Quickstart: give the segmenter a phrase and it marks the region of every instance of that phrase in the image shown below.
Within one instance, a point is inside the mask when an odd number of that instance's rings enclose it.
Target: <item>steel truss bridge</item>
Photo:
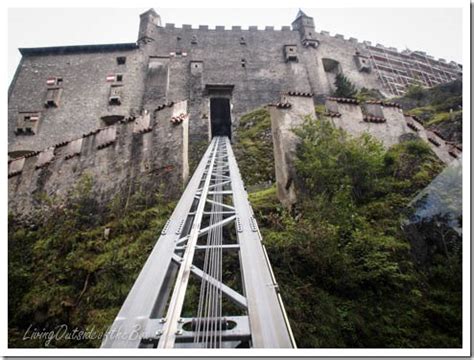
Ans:
[[[235,348],[239,347],[266,348],[288,348],[295,347],[294,339],[262,239],[228,138],[224,137],[214,137],[170,218],[162,230],[161,235],[128,295],[102,344],[106,348]]]

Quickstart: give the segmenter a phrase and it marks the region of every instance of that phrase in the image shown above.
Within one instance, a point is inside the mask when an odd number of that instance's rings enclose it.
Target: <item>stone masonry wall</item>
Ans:
[[[268,106],[271,117],[271,121],[275,166],[275,172],[277,187],[277,195],[282,204],[289,208],[297,201],[297,189],[295,183],[297,178],[294,164],[295,154],[298,142],[298,138],[293,130],[303,124],[306,116],[315,118],[315,111],[311,93],[293,93],[282,95],[281,101],[275,105]]]
[[[104,116],[129,116],[173,99],[189,99],[191,143],[208,141],[210,136],[209,98],[218,96],[229,97],[231,104],[232,127],[236,128],[241,115],[280,99],[280,94],[296,89],[314,94],[315,99],[331,94],[334,89],[334,79],[337,73],[343,73],[359,88],[375,88],[384,92],[384,85],[368,58],[370,54],[368,42],[360,42],[355,38],[346,39],[341,35],[330,36],[326,31],[315,32],[312,19],[303,13],[294,21],[296,25],[306,20],[304,34],[288,25],[276,30],[272,25],[259,30],[255,25],[243,30],[239,25],[226,30],[223,26],[211,27],[200,25],[197,29],[188,24],[178,27],[173,24],[161,25],[161,19],[154,10],[149,10],[140,17],[139,37],[137,43],[70,47],[22,49],[23,58],[11,87],[9,99],[9,152],[15,157],[22,151],[38,150],[75,137],[104,125]],[[19,112],[40,112],[39,128],[35,135],[16,135],[14,131]],[[45,108],[46,82],[49,77],[61,77],[63,90],[58,108]],[[109,105],[108,100],[111,82],[106,81],[107,75],[123,74],[123,93],[121,105]],[[120,66],[116,61],[118,57],[126,57],[126,63]],[[285,52],[289,45],[294,49],[290,58]],[[224,91],[211,90],[213,86],[225,86]],[[360,59],[368,62],[361,68]],[[333,68],[327,64],[335,64]]]
[[[328,98],[326,102],[326,115],[334,125],[343,129],[353,136],[358,136],[367,133],[381,141],[387,148],[408,139],[420,138],[426,141],[443,163],[449,163],[455,159],[460,158],[462,153],[462,149],[444,140],[440,136],[427,130],[411,116],[405,115],[398,104],[379,101],[366,102],[362,108],[357,100],[342,98]],[[294,182],[298,179],[294,167],[295,151],[298,143],[298,139],[293,130],[303,124],[305,116],[316,118],[311,94],[291,92],[283,95],[279,103],[268,106],[271,118],[277,188],[277,195],[282,204],[290,208],[297,200],[297,187]]]
[[[105,204],[116,196],[127,197],[139,190],[151,196],[156,191],[163,191],[170,196],[179,196],[188,174],[187,163],[187,131],[188,123],[186,101],[172,105],[161,105],[151,113],[145,113],[135,119],[131,117],[111,126],[95,130],[81,138],[49,148],[44,151],[10,162],[8,186],[9,202],[9,211],[19,216],[28,215],[39,204],[38,199],[43,195],[63,200],[67,199],[68,193],[85,173],[93,177],[93,190],[101,204]]]
[[[444,163],[448,163],[461,156],[461,149],[446,141],[436,134],[426,129],[412,117],[404,114],[401,108],[398,104],[379,101],[373,101],[362,104],[362,107],[355,99],[333,98],[328,98],[326,101],[327,116],[331,118],[334,125],[343,129],[353,136],[359,136],[365,133],[369,133],[383,143],[387,148],[401,142],[406,139],[419,137],[427,142],[435,153]]]
[[[287,30],[243,30],[238,27],[228,30],[222,28],[212,29],[205,27],[196,29],[186,26],[177,29],[169,23],[164,27],[156,27],[150,35],[154,40],[142,46],[144,52],[150,57],[170,57],[169,89],[171,97],[188,96],[192,104],[198,108],[190,110],[202,116],[193,118],[190,127],[191,132],[208,128],[209,117],[208,110],[208,99],[210,95],[205,85],[233,85],[231,92],[232,113],[234,122],[233,127],[237,127],[238,118],[246,112],[278,100],[281,92],[290,90],[295,83],[300,84],[299,88],[311,91],[306,70],[302,63],[285,62],[283,46],[288,43],[298,45],[298,51],[302,51],[298,32]],[[194,71],[192,65],[199,63],[200,71]]]
[[[214,97],[228,98],[230,102],[232,128],[236,130],[241,115],[271,103],[280,102],[280,106],[270,106],[279,198],[289,206],[295,201],[293,158],[296,140],[290,128],[300,125],[304,115],[314,115],[314,102],[324,98],[333,92],[335,75],[342,73],[359,88],[374,88],[384,92],[384,85],[369,61],[370,49],[368,43],[315,31],[312,18],[300,12],[293,25],[275,29],[271,25],[259,30],[255,25],[243,30],[239,25],[228,29],[218,25],[214,30],[204,25],[193,29],[189,24],[178,27],[171,23],[161,27],[161,19],[155,11],[150,10],[140,17],[139,37],[137,43],[28,49],[21,49],[23,56],[9,91],[8,118],[9,154],[11,158],[53,147],[53,159],[49,162],[50,152],[30,156],[10,164],[9,197],[10,210],[27,213],[35,204],[34,195],[44,193],[62,196],[85,171],[91,172],[98,184],[96,189],[106,199],[117,193],[135,189],[134,181],[143,186],[155,189],[159,182],[153,180],[155,176],[166,178],[173,192],[187,179],[188,153],[194,165],[211,136],[210,100]],[[413,134],[427,140],[441,159],[447,163],[461,151],[434,134],[427,132],[415,119],[406,117],[397,106],[370,102],[361,107],[353,101],[327,100],[328,113],[336,124],[356,136],[366,131],[378,138],[388,147]],[[84,136],[79,156],[64,159],[76,144],[60,146],[102,127],[116,123],[117,139],[101,149],[97,149],[95,134]],[[153,126],[150,132],[147,126],[141,135],[134,135],[130,124],[118,120],[149,113]],[[61,80],[57,87],[62,89],[57,106],[45,107],[47,89],[51,78]],[[186,117],[182,117],[178,108],[160,107],[175,99],[187,99]],[[119,104],[110,105],[111,85],[122,85]],[[21,132],[15,132],[20,114],[35,125]],[[48,165],[36,167],[36,161],[40,156]],[[112,135],[103,131],[98,142]],[[125,64],[120,64],[119,58],[126,58]]]
[[[9,152],[18,151],[36,151],[63,141],[72,139],[106,124],[100,119],[105,116],[116,115],[127,117],[134,112],[138,114],[141,108],[144,83],[143,58],[139,50],[84,53],[61,53],[24,55],[16,78],[11,88],[8,106],[8,126]],[[35,135],[14,134],[19,112],[40,112],[39,129]],[[51,77],[58,77],[62,79],[61,86],[62,90],[58,107],[45,108],[45,102],[47,87],[47,80]],[[121,74],[124,79],[120,82],[123,86],[121,105],[109,105],[109,96],[111,84],[119,83],[107,81],[107,76]],[[123,66],[117,64],[117,57],[126,57],[126,62]]]
[[[377,89],[384,93],[385,90],[374,69],[371,68],[367,71],[360,71],[356,64],[355,59],[356,51],[363,55],[367,55],[363,44],[354,39],[350,41],[344,38],[340,35],[334,37],[325,32],[316,33],[315,37],[320,42],[317,51],[317,65],[311,70],[316,71],[318,80],[320,84],[317,89],[312,90],[317,94],[323,94],[327,95],[332,94],[335,90],[334,82],[335,76],[325,70],[323,64],[323,59],[330,59],[339,62],[339,70],[335,70],[335,73],[339,71],[343,74],[359,89],[363,87]]]

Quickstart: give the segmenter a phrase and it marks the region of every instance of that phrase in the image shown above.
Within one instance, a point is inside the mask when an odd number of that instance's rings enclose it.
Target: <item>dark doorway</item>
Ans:
[[[210,98],[211,118],[211,136],[226,136],[231,138],[231,124],[230,103],[228,98]]]

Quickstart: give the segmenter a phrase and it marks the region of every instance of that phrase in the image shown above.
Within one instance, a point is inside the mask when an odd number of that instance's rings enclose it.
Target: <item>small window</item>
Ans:
[[[117,65],[125,65],[126,63],[126,57],[117,57],[116,60],[117,61]]]
[[[60,77],[49,77],[46,82],[46,83],[49,87],[54,86],[58,86],[62,85],[63,79]]]
[[[122,82],[123,80],[123,76],[122,74],[118,74],[116,77],[116,81],[118,82]]]
[[[203,63],[200,61],[191,61],[190,64],[191,75],[196,76],[202,74],[203,68]]]
[[[246,41],[244,37],[241,37],[240,39],[240,43],[241,45],[245,45],[246,43]]]
[[[109,101],[109,105],[121,105],[122,99],[122,89],[123,87],[119,85],[118,86],[114,85],[112,85],[110,89]]]
[[[286,62],[293,61],[298,61],[297,53],[297,49],[296,45],[285,45],[284,48],[284,52],[285,60]]]
[[[47,108],[58,107],[62,91],[62,88],[56,87],[52,87],[47,89],[47,91],[45,103],[45,107]]]
[[[245,68],[246,66],[246,60],[245,59],[241,59],[241,67]]]
[[[15,130],[15,135],[34,135],[37,133],[39,124],[40,117],[40,113],[30,113],[20,112],[18,115],[17,124]]]

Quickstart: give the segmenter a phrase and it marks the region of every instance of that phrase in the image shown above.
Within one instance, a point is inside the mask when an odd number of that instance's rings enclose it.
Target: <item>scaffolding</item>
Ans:
[[[390,94],[396,96],[401,96],[405,94],[408,86],[412,84],[417,83],[425,87],[432,87],[444,83],[458,79],[462,77],[462,70],[461,66],[453,62],[448,64],[443,60],[436,60],[422,52],[406,50],[400,53],[394,49],[384,47],[380,45],[374,46],[370,45],[366,45],[370,61],[383,85]]]

